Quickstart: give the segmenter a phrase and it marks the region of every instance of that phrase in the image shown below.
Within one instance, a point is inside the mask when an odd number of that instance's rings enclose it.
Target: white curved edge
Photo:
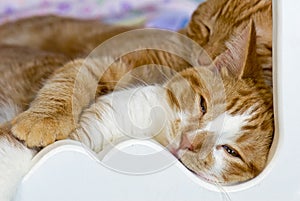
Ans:
[[[167,157],[173,157],[174,161],[171,165],[176,167],[185,174],[187,179],[192,181],[198,185],[208,190],[218,192],[235,192],[244,190],[251,187],[259,182],[260,178],[255,178],[256,181],[249,181],[244,183],[231,186],[223,186],[216,184],[209,183],[196,175],[190,171],[180,162],[168,151],[163,147],[157,143],[152,141],[138,140],[128,140],[118,144],[115,148],[119,150],[123,150],[127,147],[134,145],[140,145],[148,147],[152,149],[151,154],[154,151],[160,152]],[[23,179],[25,181],[33,175],[48,159],[52,157],[63,152],[76,152],[84,155],[91,160],[96,162],[100,165],[102,163],[94,152],[81,143],[71,140],[62,140],[50,145],[41,151],[33,158],[32,163],[31,170],[27,173]],[[115,153],[113,148],[112,151],[108,151],[104,158],[109,157]],[[165,167],[167,172],[168,167]],[[263,176],[258,176],[262,179]]]
[[[95,160],[97,161],[98,159],[95,153],[93,152],[87,147],[83,144],[77,141],[71,140],[60,140],[46,147],[39,152],[35,155],[31,162],[31,167],[27,174],[23,177],[23,181],[30,177],[33,173],[34,174],[37,169],[50,158],[62,152],[68,151],[77,152],[85,155],[91,159],[91,160]]]

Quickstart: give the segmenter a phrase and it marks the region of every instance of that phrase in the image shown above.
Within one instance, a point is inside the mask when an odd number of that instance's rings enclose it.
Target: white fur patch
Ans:
[[[225,112],[206,124],[205,128],[200,128],[195,130],[188,133],[188,138],[192,141],[199,133],[207,131],[208,132],[214,133],[215,136],[217,141],[214,143],[220,144],[224,144],[232,142],[239,137],[240,132],[242,127],[247,123],[247,121],[251,116],[249,112],[244,113],[246,114],[233,116]],[[215,145],[211,144],[211,148]]]
[[[29,169],[31,164],[31,160],[34,154],[34,152],[24,146],[20,147],[15,147],[6,139],[2,137],[0,139],[0,201],[10,201],[12,198],[16,190],[18,185],[22,178],[27,172]]]
[[[213,120],[214,121],[209,122],[203,130],[215,133],[218,137],[218,142],[221,143],[225,143],[225,141],[235,139],[238,137],[242,127],[247,123],[247,121],[250,117],[249,113],[246,113],[242,115],[237,115],[233,116],[227,113],[223,113]]]
[[[215,119],[207,124],[205,128],[205,130],[215,133],[216,137],[217,137],[214,148],[213,149],[213,153],[212,153],[215,161],[214,164],[211,169],[211,172],[217,177],[221,176],[224,169],[226,165],[225,154],[226,154],[223,149],[218,149],[217,150],[216,145],[227,144],[232,144],[240,135],[241,128],[246,124],[248,119],[251,117],[249,112],[244,113],[246,114],[241,115],[237,115],[233,116],[227,113],[224,113],[220,115]]]
[[[218,177],[221,176],[225,166],[224,153],[224,151],[222,150],[213,149],[213,156],[215,160],[214,164],[211,169],[211,172]]]
[[[149,86],[145,87],[139,87],[120,91],[98,98],[96,103],[86,110],[83,113],[80,124],[86,137],[82,137],[81,139],[85,139],[87,146],[89,146],[95,151],[100,151],[108,143],[118,142],[118,140],[125,137],[130,138],[136,138],[140,139],[151,138],[158,134],[168,126],[164,125],[167,124],[171,114],[171,110],[166,102],[165,98],[163,97],[164,91],[161,87],[155,86]]]

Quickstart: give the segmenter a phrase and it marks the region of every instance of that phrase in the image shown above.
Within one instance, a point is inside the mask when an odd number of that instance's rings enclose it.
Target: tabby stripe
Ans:
[[[166,90],[168,99],[172,106],[174,106],[178,109],[180,109],[180,106],[178,100],[174,94],[171,90],[168,89]]]

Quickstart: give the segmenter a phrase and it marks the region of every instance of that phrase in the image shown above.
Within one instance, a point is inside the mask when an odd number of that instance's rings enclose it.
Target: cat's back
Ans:
[[[14,22],[10,22],[0,26],[0,44],[5,44],[26,46],[39,49],[53,52],[62,53],[72,58],[85,56],[97,46],[106,40],[118,34],[137,28],[138,27],[129,27],[108,25],[98,20],[92,20],[63,17],[50,15],[46,16],[37,16],[18,20]]]

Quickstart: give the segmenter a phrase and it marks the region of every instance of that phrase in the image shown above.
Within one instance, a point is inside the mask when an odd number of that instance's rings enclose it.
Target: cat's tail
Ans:
[[[34,155],[35,155],[35,151],[30,149],[25,146],[11,135],[7,126],[1,126],[0,129],[0,201],[11,201],[16,191],[19,184],[23,177],[28,171],[31,165],[31,161]]]

